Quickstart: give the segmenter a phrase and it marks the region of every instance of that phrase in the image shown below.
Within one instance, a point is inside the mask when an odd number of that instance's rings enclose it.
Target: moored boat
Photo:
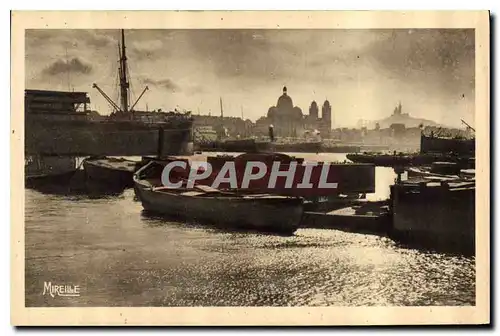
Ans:
[[[305,141],[303,142],[279,143],[273,143],[272,146],[273,150],[281,152],[285,152],[308,153],[318,153],[322,152],[322,141]]]
[[[282,153],[251,153],[241,154],[237,156],[223,155],[208,157],[207,162],[211,165],[212,171],[210,175],[197,183],[208,185],[212,185],[225,164],[233,161],[237,177],[237,186],[241,185],[243,176],[248,164],[256,162],[262,163],[266,168],[266,172],[260,180],[250,181],[248,190],[259,193],[269,192],[286,196],[297,196],[312,200],[325,202],[338,199],[340,195],[357,195],[375,192],[375,167],[370,164],[366,164],[339,162],[328,163],[322,162],[307,162],[302,158],[292,156]],[[278,178],[274,187],[269,189],[269,181],[275,163],[279,163],[279,171],[288,171],[293,168],[293,181],[290,187],[285,187],[286,178]],[[223,182],[219,185],[220,189],[229,190],[234,189],[229,183]],[[310,187],[299,186],[300,182],[307,180],[311,183]],[[323,182],[335,183],[335,187],[327,186]]]
[[[409,167],[407,170],[409,178],[414,177],[432,177],[448,179],[460,179],[458,178],[470,179],[475,176],[475,169],[461,169],[461,165],[456,163],[448,162],[434,162],[431,166]]]
[[[299,197],[291,197],[266,194],[246,194],[242,192],[233,192],[223,191],[204,185],[196,185],[192,188],[168,188],[162,185],[160,177],[164,166],[161,162],[152,161],[134,173],[134,188],[136,195],[141,202],[145,210],[155,213],[227,227],[241,229],[249,229],[270,232],[276,232],[286,234],[293,234],[299,226],[303,213],[303,199]]]
[[[370,163],[379,166],[389,167],[402,166],[413,166],[430,165],[438,161],[456,163],[465,168],[474,167],[474,160],[471,158],[458,156],[453,154],[422,153],[395,153],[391,154],[381,153],[361,153],[357,154],[351,153],[346,155],[347,159],[353,162],[360,163]]]
[[[76,161],[76,157],[60,156],[28,155],[25,159],[25,187],[35,187],[46,184],[63,184],[70,180],[77,170]]]
[[[259,141],[252,138],[246,139],[238,139],[226,140],[219,142],[219,146],[222,151],[229,152],[246,152],[253,153],[267,151],[270,146],[270,142],[266,141]]]
[[[85,172],[86,179],[91,183],[101,184],[107,186],[121,188],[129,188],[133,187],[133,173],[137,170],[138,162],[122,158],[106,157],[92,157],[84,160],[83,165]]]
[[[409,178],[417,177],[428,178],[435,178],[452,179],[456,179],[460,176],[456,175],[448,175],[440,174],[433,172],[430,168],[426,167],[410,167],[407,169],[408,177]]]
[[[411,179],[391,186],[391,210],[393,217],[393,225],[390,235],[397,240],[407,243],[439,249],[473,253],[475,244],[475,180],[453,180],[433,179]]]

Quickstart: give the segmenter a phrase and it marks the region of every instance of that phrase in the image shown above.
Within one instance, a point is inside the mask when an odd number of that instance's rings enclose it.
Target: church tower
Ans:
[[[332,117],[331,106],[328,100],[325,100],[325,101],[322,107],[322,112],[321,125],[320,127],[322,136],[326,138],[330,137],[332,126]]]
[[[312,101],[312,102],[309,109],[309,114],[310,118],[314,120],[318,119],[318,106],[316,102],[314,101]]]
[[[330,130],[331,128],[331,119],[332,121],[331,114],[331,106],[328,100],[325,100],[325,101],[322,107],[322,121]]]

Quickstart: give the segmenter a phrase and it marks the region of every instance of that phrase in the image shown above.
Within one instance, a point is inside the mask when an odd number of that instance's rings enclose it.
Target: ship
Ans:
[[[164,112],[160,109],[153,111],[141,111],[134,108],[148,89],[147,85],[135,102],[130,105],[129,96],[129,79],[130,75],[128,71],[124,30],[121,30],[121,42],[119,46],[119,76],[120,96],[119,103],[115,103],[95,82],[93,86],[106,100],[113,109],[110,115],[102,115],[90,109],[90,100],[87,92],[74,92],[39,90],[25,90],[25,153],[31,155],[51,155],[98,156],[107,155],[120,156],[135,156],[155,154],[166,155],[188,155],[192,153],[192,131],[193,119],[189,111],[174,111]]]
[[[462,123],[464,123],[467,128],[467,134],[458,134],[454,136],[446,135],[441,134],[439,131],[435,133],[432,131],[428,134],[422,131],[420,145],[420,152],[423,154],[452,154],[464,157],[468,157],[470,158],[475,156],[475,136],[471,135],[471,131],[475,133],[475,129],[462,119]]]
[[[393,219],[393,226],[390,232],[390,236],[397,241],[410,245],[423,246],[438,250],[469,253],[474,253],[475,247],[475,180],[458,178],[452,179],[434,178],[412,178],[406,181],[401,181],[391,186],[390,206]]]
[[[272,143],[272,147],[274,151],[283,152],[312,153],[318,153],[322,152],[323,143],[321,139],[319,131],[316,130],[312,132],[310,131],[304,131],[304,138],[292,138],[288,137],[284,138],[278,138],[274,139],[273,126],[271,125],[269,130],[270,136]]]
[[[272,146],[273,150],[280,152],[305,153],[318,153],[322,152],[322,141],[298,141],[300,142],[282,143],[273,143]]]
[[[347,155],[348,159],[354,162],[363,163],[372,163],[378,166],[385,166],[389,167],[402,166],[415,166],[430,165],[436,162],[443,162],[456,163],[460,169],[473,169],[475,166],[475,137],[470,135],[458,134],[451,136],[442,134],[438,131],[437,133],[432,132],[421,131],[421,147],[419,153],[371,153],[367,152],[363,153],[351,153]],[[467,127],[467,133],[475,130],[463,120],[462,121]]]

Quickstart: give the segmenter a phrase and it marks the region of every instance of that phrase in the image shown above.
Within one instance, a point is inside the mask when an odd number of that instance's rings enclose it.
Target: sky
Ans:
[[[134,109],[154,109],[171,110],[175,108],[189,110],[195,114],[220,115],[219,98],[222,97],[225,116],[244,117],[253,121],[267,114],[269,107],[275,105],[285,85],[294,104],[307,114],[311,101],[316,100],[321,106],[326,98],[332,104],[333,127],[355,127],[360,120],[375,120],[388,117],[400,100],[404,111],[415,117],[430,119],[448,126],[461,127],[461,118],[474,126],[475,39],[473,29],[435,29],[319,30],[315,29],[215,30],[126,30],[125,34],[133,102],[147,84],[149,90]],[[25,85],[30,89],[69,90],[90,92],[91,108],[102,114],[109,114],[112,108],[91,84],[96,83],[116,102],[118,97],[118,54],[119,30],[70,30],[40,29],[26,31],[25,68]]]

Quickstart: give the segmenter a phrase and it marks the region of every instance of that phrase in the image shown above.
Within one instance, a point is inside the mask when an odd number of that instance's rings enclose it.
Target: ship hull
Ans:
[[[138,122],[90,121],[54,122],[39,120],[28,120],[26,124],[25,141],[26,154],[30,154],[96,156],[110,155],[115,156],[128,156],[157,155],[161,150],[161,155],[192,155],[192,140],[191,127],[192,123],[188,121],[175,124],[165,123],[158,123],[150,124]]]
[[[391,185],[391,203],[393,218],[393,227],[391,231],[391,236],[401,242],[439,249],[473,253],[475,249],[475,187],[448,188],[444,186],[427,186],[421,185],[412,187],[406,184]]]
[[[287,152],[314,153],[318,153],[322,152],[322,143],[320,142],[305,142],[303,143],[293,143],[287,144],[283,143],[279,144],[274,143],[272,148],[276,151]]]

